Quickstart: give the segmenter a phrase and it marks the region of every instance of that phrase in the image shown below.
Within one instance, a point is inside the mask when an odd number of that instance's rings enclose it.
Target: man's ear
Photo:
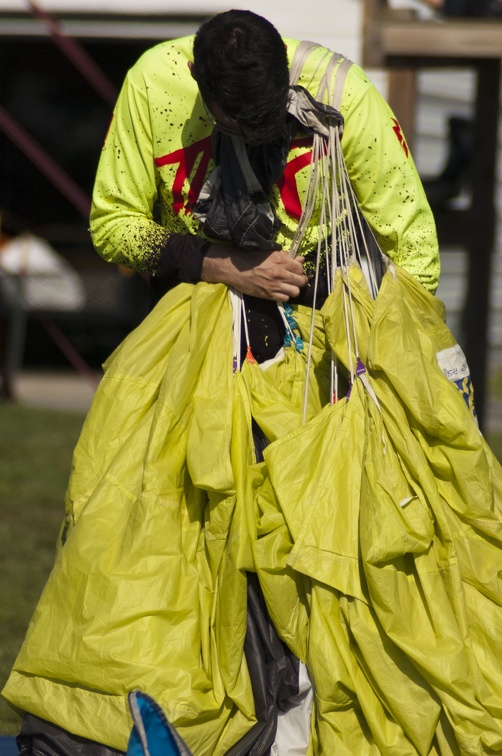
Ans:
[[[196,82],[196,77],[194,71],[194,65],[193,61],[189,60],[187,63],[189,69],[192,77]]]

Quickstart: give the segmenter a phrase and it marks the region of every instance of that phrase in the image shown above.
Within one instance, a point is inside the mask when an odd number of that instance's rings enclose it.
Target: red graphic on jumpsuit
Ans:
[[[405,153],[406,157],[408,157],[409,153],[408,147],[405,140],[399,124],[396,118],[391,119],[394,124],[393,129]]]
[[[196,202],[205,181],[208,167],[212,154],[212,146],[211,137],[207,137],[191,145],[155,159],[155,164],[159,167],[178,164],[172,188],[174,213],[178,214],[184,209],[185,213],[190,212],[190,208]],[[286,213],[291,217],[299,219],[301,215],[302,209],[296,181],[296,174],[310,164],[312,157],[312,149],[291,159],[287,164],[282,177],[277,184]],[[312,146],[312,137],[306,137],[292,142],[291,149]],[[183,188],[192,173],[196,163],[200,157],[199,163],[189,184],[188,201],[184,203]]]
[[[287,214],[291,217],[297,220],[300,218],[302,210],[296,179],[296,174],[301,170],[310,165],[312,158],[312,149],[307,151],[291,159],[287,164],[282,177],[278,180],[277,184],[283,204]],[[296,140],[291,143],[291,149],[306,147],[311,147],[313,139],[312,136]]]
[[[179,214],[184,207],[183,188],[185,182],[192,172],[197,160],[201,155],[195,174],[189,184],[188,201],[184,211],[189,213],[189,208],[197,199],[203,186],[212,154],[211,143],[211,137],[209,136],[187,147],[182,148],[164,156],[155,158],[155,164],[159,167],[178,164],[178,166],[172,188],[174,213]]]

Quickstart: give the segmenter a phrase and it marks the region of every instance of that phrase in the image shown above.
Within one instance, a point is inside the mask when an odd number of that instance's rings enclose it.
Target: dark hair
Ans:
[[[224,113],[236,121],[244,133],[251,133],[254,141],[271,141],[282,132],[286,117],[289,86],[289,74],[286,48],[278,31],[269,21],[251,11],[231,10],[215,16],[203,23],[196,34],[194,42],[194,65],[193,72],[203,99],[210,109],[211,103],[218,105]]]

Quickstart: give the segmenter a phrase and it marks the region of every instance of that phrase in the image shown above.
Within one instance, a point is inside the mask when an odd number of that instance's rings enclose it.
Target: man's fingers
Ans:
[[[280,281],[300,287],[304,286],[308,283],[308,278],[305,274],[303,268],[303,258],[291,259],[286,253],[282,252],[272,261],[270,260],[265,261],[265,265],[272,264],[270,275]]]
[[[303,258],[292,259],[284,251],[277,251],[263,260],[261,264],[256,267],[254,271],[257,276],[255,280],[260,282],[263,291],[260,296],[280,302],[285,302],[292,298],[297,297],[300,293],[300,289],[308,283],[308,279],[303,270]]]
[[[210,283],[225,283],[248,295],[284,302],[299,295],[300,289],[308,283],[308,279],[303,270],[303,257],[291,258],[283,249],[265,253],[253,253],[246,251],[233,249],[216,244],[212,244],[203,261],[202,279]]]
[[[291,261],[295,266],[295,268],[303,273],[304,259],[303,257],[298,257],[294,258],[289,258]]]

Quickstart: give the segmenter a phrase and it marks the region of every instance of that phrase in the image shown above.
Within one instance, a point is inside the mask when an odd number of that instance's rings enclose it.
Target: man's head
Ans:
[[[289,85],[289,75],[286,48],[278,32],[272,24],[262,17],[249,11],[233,10],[217,15],[204,23],[197,32],[194,42],[194,60],[192,72],[204,101],[218,121],[218,114],[224,114],[227,125],[233,122],[246,141],[263,143],[273,140],[282,133],[286,117]]]

